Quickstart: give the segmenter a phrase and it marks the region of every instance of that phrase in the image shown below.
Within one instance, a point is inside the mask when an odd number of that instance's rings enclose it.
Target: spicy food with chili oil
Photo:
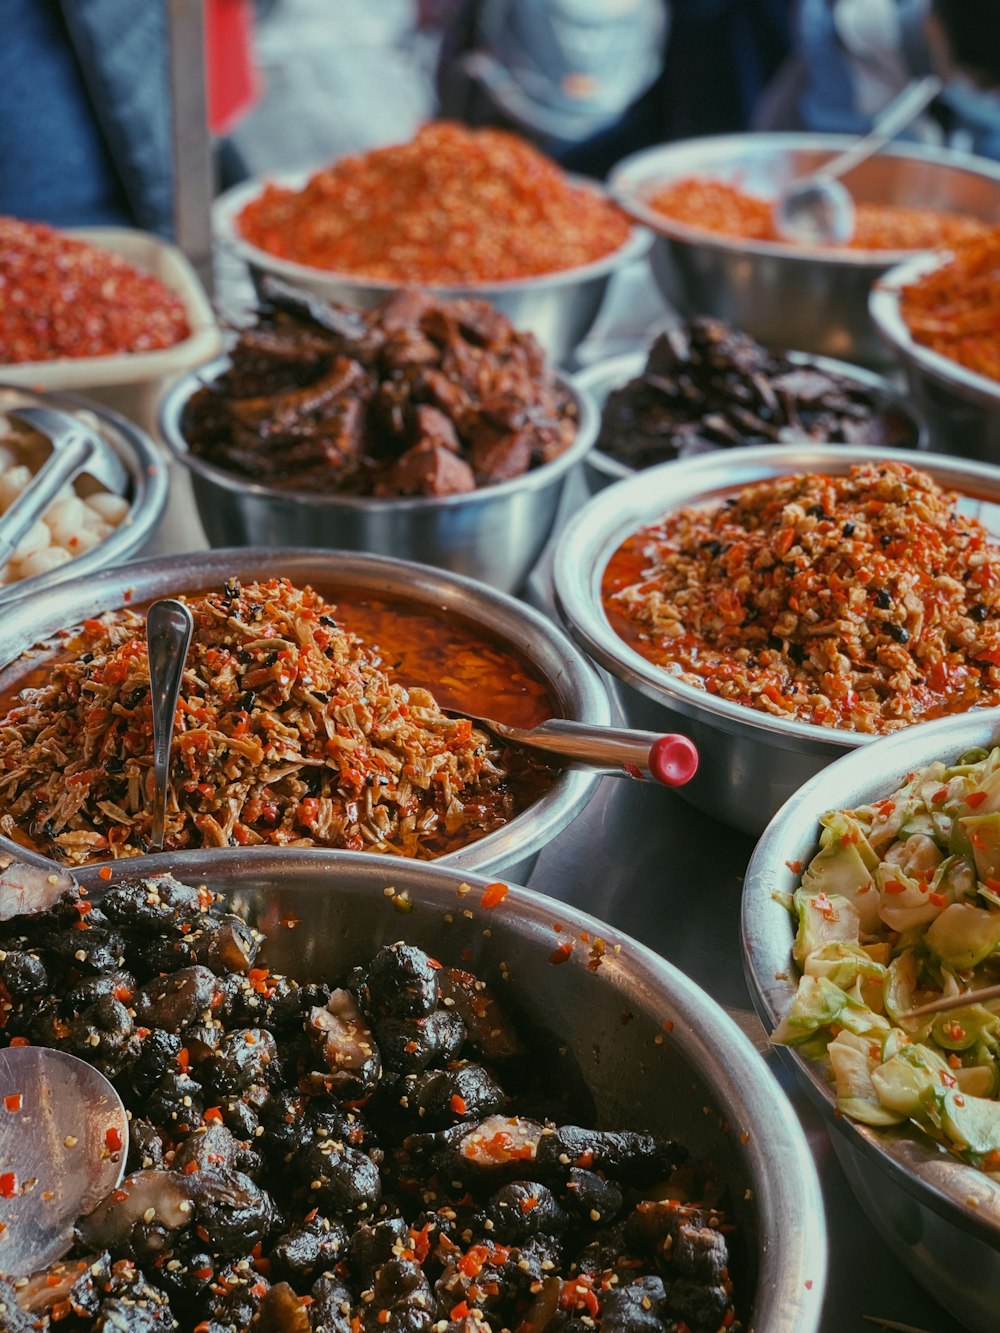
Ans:
[[[738,1259],[747,1237],[733,1221],[741,1206],[715,1162],[695,1159],[671,1131],[691,1094],[683,1087],[657,1113],[658,1134],[593,1126],[592,1113],[544,1039],[508,1012],[513,1001],[472,972],[405,942],[360,948],[339,964],[289,976],[268,956],[261,931],[229,909],[228,897],[163,875],[111,885],[99,898],[71,888],[42,913],[17,916],[0,927],[0,979],[11,998],[5,1009],[0,1045],[32,1043],[73,1052],[112,1079],[130,1112],[130,1140],[124,1181],[79,1224],[69,1258],[16,1283],[0,1279],[0,1320],[11,1333],[60,1327],[134,1333],[281,1330],[297,1333],[404,1333],[600,1328],[606,1333],[720,1333],[743,1328],[749,1283]],[[11,1194],[27,1183],[12,1171]]]
[[[632,224],[617,206],[594,188],[576,185],[556,163],[515,134],[493,129],[469,129],[455,123],[435,122],[422,126],[412,141],[349,156],[314,174],[301,190],[270,183],[242,208],[235,227],[244,240],[279,259],[360,278],[403,285],[461,285],[503,282],[562,272],[598,261],[626,244]]]
[[[434,858],[471,843],[507,823],[553,784],[554,771],[500,746],[466,719],[448,718],[419,680],[435,679],[476,698],[517,695],[522,719],[531,725],[552,711],[544,686],[514,654],[461,627],[420,612],[346,596],[335,605],[313,590],[279,579],[242,585],[233,578],[220,589],[186,597],[196,625],[177,708],[166,831],[167,849],[230,845],[325,846]],[[129,607],[92,618],[42,650],[43,665],[28,665],[0,701],[0,828],[11,839],[69,863],[139,855],[149,851],[152,769],[151,712],[144,615]]]
[[[854,464],[845,475],[797,475],[757,482],[722,500],[679,508],[630,536],[612,556],[602,579],[602,601],[613,630],[637,652],[673,676],[719,697],[781,718],[870,734],[888,733],[910,723],[979,706],[1000,705],[1000,553],[983,524],[956,511],[958,497],[941,489],[929,475],[899,461]]]

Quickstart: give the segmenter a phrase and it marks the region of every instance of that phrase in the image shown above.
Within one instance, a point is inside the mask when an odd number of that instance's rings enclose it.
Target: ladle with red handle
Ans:
[[[454,710],[443,709],[450,718],[465,718],[504,742],[560,757],[572,765],[636,779],[650,779],[670,787],[683,786],[694,777],[698,766],[698,752],[693,742],[686,736],[587,724],[567,719],[551,719],[529,728],[510,726],[493,720]]]

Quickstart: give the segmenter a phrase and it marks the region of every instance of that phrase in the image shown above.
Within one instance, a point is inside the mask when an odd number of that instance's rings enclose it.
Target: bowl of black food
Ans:
[[[756,444],[843,444],[873,448],[926,448],[928,431],[921,417],[884,377],[847,363],[795,351],[774,352],[715,318],[696,318],[660,333],[646,352],[637,351],[596,362],[577,373],[573,381],[603,412],[596,445],[584,458],[584,471],[591,493],[647,467],[718,450]]]

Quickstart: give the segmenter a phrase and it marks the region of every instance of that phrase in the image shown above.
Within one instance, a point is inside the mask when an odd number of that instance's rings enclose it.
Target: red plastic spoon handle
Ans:
[[[686,736],[674,733],[660,736],[649,749],[648,768],[652,778],[665,786],[680,787],[689,782],[695,775],[699,762],[698,750],[693,742]]]

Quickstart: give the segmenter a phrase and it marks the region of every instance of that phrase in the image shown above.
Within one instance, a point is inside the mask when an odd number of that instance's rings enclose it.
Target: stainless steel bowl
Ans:
[[[853,142],[850,136],[782,133],[752,133],[687,140],[646,149],[627,158],[613,171],[608,185],[624,208],[658,235],[650,259],[665,296],[684,314],[714,314],[771,346],[791,347],[879,366],[890,360],[872,325],[866,304],[872,280],[913,252],[847,250],[818,252],[780,243],[727,238],[674,221],[651,209],[646,202],[652,191],[690,175],[718,179],[769,197]],[[1000,218],[1000,164],[948,150],[897,144],[856,167],[848,181],[853,195],[859,200],[964,212],[994,223]]]
[[[884,406],[905,417],[912,424],[915,450],[929,447],[929,433],[925,423],[906,398],[883,377],[868,370],[829,358],[788,351],[787,358],[797,364],[815,366],[849,378],[871,390]],[[632,352],[590,364],[573,376],[573,382],[580,391],[591,398],[595,407],[601,413],[610,393],[642,374],[646,361],[646,352]],[[594,493],[615,482],[635,475],[636,469],[606,453],[595,446],[583,458],[583,473],[590,492]]]
[[[877,330],[903,366],[914,401],[928,421],[933,449],[995,464],[1000,462],[1000,383],[975,372],[915,341],[900,313],[899,291],[945,261],[949,255],[922,255],[892,269],[873,286],[869,300],[870,315]]]
[[[759,833],[786,799],[813,775],[849,749],[869,746],[874,736],[781,719],[716,696],[676,678],[639,655],[613,631],[601,606],[600,584],[608,560],[624,539],[638,528],[681,506],[719,500],[753,482],[800,473],[845,474],[853,464],[871,461],[870,451],[839,446],[804,448],[772,445],[727,451],[648,469],[599,493],[571,518],[559,537],[554,557],[554,587],[558,607],[572,634],[596,662],[615,677],[631,724],[687,733],[700,750],[698,775],[678,792],[710,815],[749,833]],[[1000,537],[1000,469],[925,453],[917,460],[906,450],[881,450],[878,458],[918,465],[943,487],[961,493],[960,510]]]
[[[115,450],[128,473],[130,510],[121,524],[98,545],[53,571],[0,587],[0,605],[21,596],[31,597],[67,580],[86,576],[98,570],[122,563],[138,553],[152,537],[163,515],[168,495],[168,470],[164,460],[148,435],[116,412],[80,395],[51,393],[42,395],[18,386],[0,383],[0,414],[21,406],[50,406],[73,413],[85,410],[97,418],[101,435]]]
[[[0,672],[42,640],[101,612],[182,592],[191,593],[218,586],[234,575],[244,582],[283,575],[294,583],[360,589],[374,596],[404,599],[431,612],[453,617],[516,652],[543,681],[560,715],[601,725],[611,722],[611,706],[605,686],[584,657],[548,619],[515,600],[469,580],[410,563],[373,556],[284,548],[265,550],[242,548],[166,557],[143,562],[52,588],[43,599],[20,599],[0,616]],[[448,865],[489,873],[502,871],[527,877],[539,851],[579,814],[595,791],[600,775],[566,768],[546,794],[505,827],[440,860]],[[0,851],[19,851],[11,841],[0,835]]]
[[[653,240],[649,233],[636,227],[622,246],[593,263],[548,275],[490,283],[416,285],[439,296],[450,298],[471,297],[488,301],[507,316],[517,328],[535,334],[552,363],[564,363],[590,330],[602,303],[610,279],[618,269],[645,256]],[[265,183],[256,179],[233,188],[219,197],[213,207],[213,224],[219,240],[247,264],[254,281],[270,273],[333,301],[360,309],[370,309],[403,284],[346,275],[279,258],[248,242],[239,231],[238,216],[245,206],[262,192]],[[313,172],[297,172],[270,177],[270,183],[298,190],[306,184]],[[575,184],[603,194],[603,188],[593,181],[571,178]]]
[[[835,1151],[862,1206],[904,1266],[962,1323],[977,1333],[995,1333],[997,1326],[996,1292],[1000,1286],[1000,1186],[981,1172],[964,1164],[903,1125],[889,1133],[861,1125],[837,1113],[834,1094],[818,1062],[810,1062],[787,1047],[776,1048],[825,1119]],[[906,774],[937,759],[949,761],[971,747],[996,745],[1000,739],[1000,710],[991,708],[912,727],[838,760],[795,793],[770,823],[756,847],[744,881],[742,924],[745,971],[756,1007],[766,1025],[772,1029],[788,1009],[798,982],[791,955],[794,927],[790,915],[774,896],[795,890],[800,876],[789,865],[806,865],[818,847],[819,819],[827,810],[853,807],[889,796]]]
[[[449,964],[471,970],[502,990],[502,1001],[551,1064],[553,1086],[584,1086],[590,1106],[581,1108],[598,1125],[662,1132],[678,1137],[728,1185],[727,1209],[737,1226],[733,1279],[745,1294],[738,1312],[743,1326],[759,1333],[814,1333],[818,1329],[827,1267],[826,1233],[816,1172],[801,1128],[777,1082],[751,1044],[716,1003],[678,970],[633,939],[562,903],[514,885],[499,908],[484,911],[479,904],[486,879],[435,866],[357,854],[223,851],[152,857],[119,872],[166,873],[222,891],[269,936],[263,956],[271,967],[305,980],[331,979],[386,944],[404,938]],[[601,936],[609,946],[603,965],[591,971],[586,949],[577,949],[564,966],[552,967],[548,958],[560,939]],[[413,910],[402,916],[382,891],[388,885],[407,895]],[[106,886],[92,867],[78,876],[97,896]],[[303,924],[293,931],[277,925],[292,916]],[[473,891],[458,897],[463,882]]]
[[[574,443],[558,458],[511,480],[456,496],[385,498],[342,496],[272,488],[224,470],[190,453],[181,429],[182,413],[191,395],[227,367],[224,357],[180,379],[167,391],[160,406],[160,433],[174,457],[189,470],[199,515],[212,545],[288,545],[362,551],[417,561],[471,577],[510,593],[520,589],[552,533],[567,476],[590,450],[598,427],[599,417],[587,395],[575,389],[569,379],[559,377],[576,402],[580,422]]]

